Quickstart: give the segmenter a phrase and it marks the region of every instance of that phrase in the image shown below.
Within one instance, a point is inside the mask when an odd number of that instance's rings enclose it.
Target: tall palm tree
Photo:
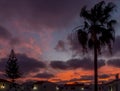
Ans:
[[[111,12],[114,10],[115,6],[112,2],[110,2],[107,4],[106,5],[104,1],[100,1],[102,2],[97,3],[94,7],[89,10],[85,9],[87,8],[85,7],[82,8],[80,13],[80,17],[83,17],[84,21],[84,25],[81,27],[79,27],[75,28],[77,35],[78,40],[81,45],[82,45],[83,51],[83,52],[87,52],[88,47],[89,48],[94,50],[94,82],[95,86],[94,87],[94,91],[98,91],[98,66],[97,61],[98,61],[97,57],[98,59],[98,54],[101,53],[101,48],[104,46],[108,47],[110,53],[111,53],[112,45],[115,39],[115,35],[114,24],[117,22],[115,21],[117,20],[111,19]]]

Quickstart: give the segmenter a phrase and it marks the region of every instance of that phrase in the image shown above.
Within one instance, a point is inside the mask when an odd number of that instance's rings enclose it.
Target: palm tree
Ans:
[[[75,28],[78,40],[81,45],[83,49],[83,52],[87,52],[88,47],[89,49],[93,49],[94,51],[94,82],[95,86],[94,87],[94,91],[98,91],[98,66],[97,61],[98,61],[97,57],[98,59],[98,54],[101,53],[101,49],[103,46],[108,47],[110,53],[111,53],[112,45],[115,39],[115,34],[114,25],[116,22],[116,20],[112,19],[111,18],[111,12],[114,10],[115,6],[112,2],[110,2],[107,4],[106,5],[104,1],[100,1],[102,2],[97,3],[94,7],[89,10],[85,9],[87,8],[85,7],[82,8],[80,13],[80,17],[83,17],[84,21],[84,25],[81,27],[77,27]]]

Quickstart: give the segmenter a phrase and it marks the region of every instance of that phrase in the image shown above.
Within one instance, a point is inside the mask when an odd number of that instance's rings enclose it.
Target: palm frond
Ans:
[[[111,28],[111,27],[117,23],[117,21],[115,20],[110,20],[107,24],[107,26]]]
[[[114,8],[116,7],[115,4],[114,5],[111,1],[109,4],[108,2],[108,6],[107,4],[104,9],[104,13],[106,16],[110,15]]]
[[[91,49],[93,48],[95,44],[93,43],[96,43],[97,49],[99,53],[100,51],[102,46],[106,46],[107,45],[110,50],[111,48],[111,43],[114,42],[115,38],[114,24],[116,24],[116,20],[112,19],[111,18],[111,13],[114,9],[116,6],[111,2],[106,5],[105,2],[106,1],[101,1],[92,8],[91,9],[87,9],[85,5],[81,10],[80,14],[81,15],[79,16],[84,18],[84,25],[81,27],[77,27],[75,28],[78,40],[81,45],[82,45],[83,49],[87,49],[87,47]],[[94,36],[95,33],[96,39],[95,41],[95,38],[92,36]],[[96,40],[97,42],[97,43],[95,42]]]
[[[91,11],[86,10],[86,6],[85,6],[81,9],[80,16],[81,17],[82,17],[87,20],[91,21],[92,17],[91,13],[89,12]]]
[[[82,45],[83,49],[87,50],[85,49],[88,47],[86,47],[88,39],[88,35],[87,32],[86,32],[81,29],[79,29],[78,31],[77,29],[78,40],[81,45]]]

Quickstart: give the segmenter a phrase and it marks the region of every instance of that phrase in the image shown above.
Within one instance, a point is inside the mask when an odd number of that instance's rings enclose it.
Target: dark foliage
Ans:
[[[85,52],[87,48],[93,49],[96,44],[97,50],[97,52],[101,53],[101,50],[102,46],[108,46],[109,51],[111,52],[112,41],[113,43],[115,39],[114,25],[116,22],[116,20],[112,19],[111,18],[111,13],[115,7],[115,5],[111,2],[106,5],[104,1],[101,1],[92,8],[89,10],[86,9],[86,7],[83,7],[80,14],[81,15],[79,16],[84,18],[84,23],[83,27],[82,27],[78,29],[77,30],[77,34],[79,43],[81,44]]]
[[[83,49],[83,52],[87,52],[88,47],[89,49],[93,49],[94,51],[94,75],[95,87],[94,91],[98,91],[97,88],[98,88],[97,83],[98,85],[98,72],[97,68],[98,70],[97,61],[98,53],[101,53],[101,49],[102,47],[106,47],[107,46],[109,50],[110,53],[113,53],[111,52],[113,41],[114,43],[115,38],[115,34],[114,25],[116,22],[116,20],[112,19],[111,18],[112,11],[114,10],[115,6],[112,2],[111,2],[107,4],[106,5],[104,1],[100,1],[102,2],[97,3],[94,7],[88,10],[85,5],[81,10],[80,14],[80,18],[81,16],[84,20],[84,23],[82,27],[79,27],[75,28],[78,40],[81,45]]]
[[[14,84],[15,80],[15,79],[20,78],[21,75],[19,71],[19,65],[17,63],[17,59],[15,55],[14,50],[11,50],[11,52],[9,56],[9,58],[6,65],[6,71],[5,69],[6,73],[6,76],[10,79],[11,79]]]

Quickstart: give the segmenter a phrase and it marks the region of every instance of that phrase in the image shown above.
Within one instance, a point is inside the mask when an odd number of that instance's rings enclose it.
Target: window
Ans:
[[[2,83],[0,86],[0,89],[4,89],[5,87],[4,83],[3,85]]]
[[[35,85],[34,84],[33,90],[37,90],[39,88]]]

